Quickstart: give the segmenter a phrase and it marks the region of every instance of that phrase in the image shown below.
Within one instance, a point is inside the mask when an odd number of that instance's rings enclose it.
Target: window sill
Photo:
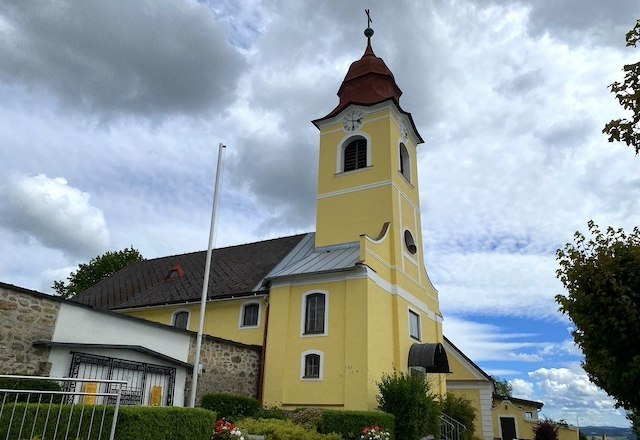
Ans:
[[[240,331],[241,330],[256,329],[260,328],[260,326],[258,325],[253,325],[249,326],[249,325],[244,326],[243,325],[239,326]]]
[[[352,174],[361,172],[366,171],[372,168],[371,164],[367,166],[362,168],[358,168],[353,170],[345,171],[341,171],[334,174],[334,176],[339,177]]]

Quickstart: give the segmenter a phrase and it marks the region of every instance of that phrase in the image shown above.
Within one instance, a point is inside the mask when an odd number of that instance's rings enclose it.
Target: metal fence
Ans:
[[[128,382],[123,380],[112,380],[5,375],[0,375],[0,379],[4,384],[13,383],[12,387],[0,388],[0,440],[114,440],[122,389]]]

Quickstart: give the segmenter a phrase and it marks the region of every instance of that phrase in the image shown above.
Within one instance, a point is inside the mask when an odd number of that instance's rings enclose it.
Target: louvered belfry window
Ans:
[[[367,165],[367,140],[359,138],[352,141],[344,148],[344,171],[351,171],[356,169],[365,168]]]

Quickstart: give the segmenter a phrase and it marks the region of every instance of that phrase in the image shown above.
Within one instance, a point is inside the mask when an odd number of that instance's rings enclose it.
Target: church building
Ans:
[[[315,232],[213,250],[203,333],[261,349],[261,358],[257,396],[266,405],[287,408],[313,407],[354,410],[377,410],[378,383],[384,374],[417,371],[426,374],[433,392],[442,396],[448,391],[470,398],[476,410],[476,436],[488,440],[502,436],[502,424],[495,425],[497,410],[507,422],[509,403],[494,407],[493,380],[444,337],[438,295],[427,274],[424,261],[416,148],[423,142],[412,117],[400,104],[402,93],[386,63],[373,52],[372,43],[373,29],[365,30],[366,46],[362,58],[352,63],[337,93],[340,101],[328,114],[312,121],[319,131],[319,161]],[[75,301],[192,331],[197,329],[206,251],[145,260],[129,266],[77,296]],[[536,402],[531,402],[533,410],[517,406],[518,417],[537,421]],[[522,437],[525,428],[504,437]],[[198,396],[213,390],[198,390]]]
[[[339,104],[325,116],[312,121],[319,131],[319,161],[316,232],[214,250],[204,333],[244,343],[262,346],[263,356],[260,396],[265,404],[292,407],[310,406],[365,410],[377,408],[377,383],[383,374],[414,369],[427,373],[437,394],[446,393],[445,376],[449,371],[443,340],[438,294],[425,271],[422,240],[416,149],[423,141],[410,114],[400,106],[401,91],[385,62],[375,55],[370,41],[374,30],[366,29],[366,48],[362,57],[352,64],[338,91]],[[76,297],[76,301],[191,330],[197,329],[198,309],[204,269],[204,252],[200,252],[144,261],[128,267]]]

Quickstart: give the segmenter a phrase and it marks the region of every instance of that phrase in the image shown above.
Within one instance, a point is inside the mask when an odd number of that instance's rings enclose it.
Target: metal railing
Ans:
[[[445,414],[441,414],[439,418],[440,418],[440,440],[460,440],[462,433],[466,430],[466,426],[455,419]]]
[[[44,381],[57,382],[60,386],[59,390],[0,388],[0,440],[83,440],[100,440],[108,438],[105,430],[109,430],[108,440],[114,439],[121,396],[121,388],[128,383],[122,380],[110,380],[7,375],[0,375],[0,379],[15,381],[23,386],[25,381]],[[78,383],[85,384],[84,391],[74,391]]]

